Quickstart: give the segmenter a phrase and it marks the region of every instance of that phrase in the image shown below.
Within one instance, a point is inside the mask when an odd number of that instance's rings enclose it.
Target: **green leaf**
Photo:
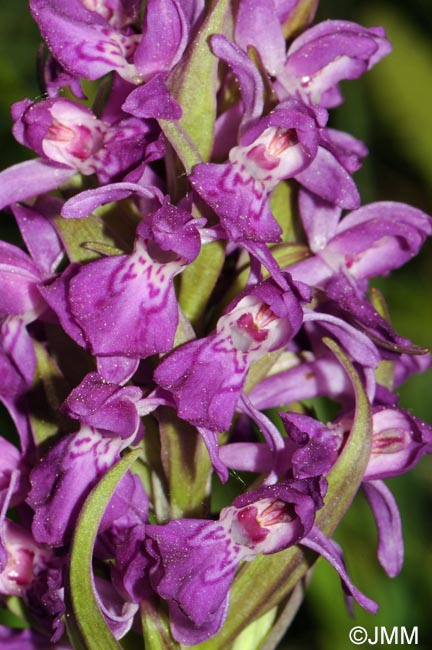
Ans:
[[[277,608],[273,608],[257,620],[253,622],[241,632],[232,646],[231,650],[259,650],[266,635],[272,627],[276,617],[277,612]]]
[[[193,263],[187,266],[181,276],[181,283],[179,293],[179,304],[183,311],[194,327],[199,327],[202,316],[220,273],[222,269],[225,258],[225,250],[222,242],[216,241],[202,246],[200,253]]]
[[[159,408],[157,415],[161,440],[161,454],[162,462],[168,482],[168,491],[170,503],[170,518],[175,519],[183,517],[201,517],[206,515],[206,508],[209,495],[210,475],[212,467],[208,453],[203,440],[194,427],[177,417],[173,409]]]
[[[260,556],[242,568],[236,578],[231,591],[230,607],[224,627],[215,637],[197,646],[200,650],[226,650],[246,626],[281,602],[302,578],[317,559],[316,555],[301,547],[295,546],[272,555]],[[370,454],[372,425],[369,401],[359,377],[349,360],[336,343],[328,339],[323,340],[338,358],[349,376],[353,386],[356,400],[355,414],[351,432],[343,451],[328,477],[328,489],[325,499],[324,507],[317,513],[316,524],[327,536],[332,534],[348,508],[360,485]]]
[[[259,650],[276,650],[285,634],[295,617],[303,601],[312,571],[310,571],[304,579],[298,582],[288,597],[283,605],[275,623],[271,627],[263,643],[259,646]]]
[[[298,0],[295,7],[288,17],[288,19],[282,27],[284,35],[286,39],[296,36],[299,32],[304,30],[312,21],[316,12],[318,4],[318,0]]]
[[[395,361],[382,359],[379,363],[375,373],[376,381],[390,390],[393,390],[394,379]],[[391,322],[388,308],[383,295],[377,288],[373,287],[371,290],[371,303],[377,311],[387,322]]]
[[[67,254],[71,262],[88,262],[99,258],[100,256],[96,249],[89,246],[90,242],[98,243],[102,246],[109,249],[117,249],[117,242],[114,236],[109,233],[102,219],[94,215],[90,215],[83,219],[66,219],[59,216],[54,219],[54,224],[65,247]]]
[[[77,635],[73,631],[75,628],[80,637],[80,650],[118,650],[122,647],[114,638],[99,608],[94,592],[92,568],[93,549],[100,522],[118,483],[140,454],[139,449],[130,452],[105,475],[88,496],[80,513],[72,543],[70,565],[69,580],[70,598],[73,610],[72,634]]]
[[[168,80],[168,85],[172,94],[180,104],[183,112],[181,120],[177,123],[159,120],[161,127],[183,164],[188,174],[195,164],[201,160],[207,161],[210,157],[214,134],[214,125],[216,117],[216,95],[215,91],[218,61],[210,49],[208,39],[213,33],[223,33],[223,21],[229,5],[229,0],[217,0],[213,5],[197,34],[194,40],[189,46],[184,55],[181,62],[173,71]]]
[[[301,224],[298,214],[295,214],[294,200],[296,199],[293,187],[288,181],[281,181],[272,192],[270,196],[270,207],[274,217],[282,229],[282,238],[283,242],[297,243],[301,241],[301,237],[302,233]]]
[[[30,417],[34,440],[37,445],[41,445],[57,434],[62,420],[59,409],[61,404],[69,393],[70,389],[62,374],[42,343],[34,341],[37,364],[33,383],[29,398],[30,406]]]
[[[143,601],[141,605],[141,617],[145,646],[145,650],[175,650],[181,647],[174,641],[171,635],[167,619],[165,614],[159,610],[155,609],[150,601]]]

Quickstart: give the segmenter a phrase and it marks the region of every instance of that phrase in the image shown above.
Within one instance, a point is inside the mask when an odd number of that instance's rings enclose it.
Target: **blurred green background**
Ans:
[[[361,80],[344,84],[345,103],[333,112],[331,125],[350,132],[367,143],[371,153],[356,177],[364,203],[379,200],[396,200],[412,204],[432,214],[432,42],[432,16],[430,0],[394,0],[385,2],[370,0],[321,0],[318,19],[336,18],[356,21],[368,26],[383,24],[394,47],[393,53]],[[345,650],[353,647],[348,638],[348,631],[355,625],[363,625],[373,638],[375,626],[386,626],[390,633],[394,626],[405,626],[409,632],[414,625],[419,627],[419,647],[425,650],[432,647],[432,517],[432,458],[426,458],[409,475],[388,481],[398,501],[404,525],[406,557],[402,575],[392,580],[387,578],[377,563],[375,552],[376,534],[370,510],[360,494],[335,535],[345,549],[348,566],[356,584],[381,605],[375,617],[356,609],[356,620],[350,619],[345,609],[338,578],[332,569],[321,560],[317,565],[307,597],[287,637],[280,645],[281,650]],[[38,96],[35,57],[41,39],[28,13],[26,0],[0,0],[0,169],[28,157],[28,152],[15,142],[10,134],[9,104],[26,96],[33,98]],[[429,242],[415,261],[376,284],[384,291],[397,331],[422,346],[432,347],[432,243]],[[400,391],[400,404],[432,423],[431,371],[411,379]],[[12,219],[4,214],[1,229],[3,239],[13,239]]]

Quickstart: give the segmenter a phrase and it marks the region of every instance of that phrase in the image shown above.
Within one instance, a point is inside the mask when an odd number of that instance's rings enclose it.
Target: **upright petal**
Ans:
[[[381,481],[368,481],[363,483],[363,488],[374,515],[378,531],[378,559],[389,577],[394,577],[398,575],[402,568],[404,556],[404,547],[402,533],[402,527],[400,515],[396,502],[392,494],[385,484]]]
[[[356,79],[369,69],[391,50],[391,44],[387,41],[383,27],[366,28],[348,21],[327,20],[307,30],[294,41],[289,49],[284,71],[278,75],[278,80],[283,87],[282,96],[291,95],[299,95],[307,101],[329,108],[336,106],[343,101],[337,84],[344,79]]]
[[[134,55],[134,61],[138,75],[146,80],[159,73],[170,71],[179,60],[187,44],[189,35],[188,23],[183,11],[181,3],[176,0],[147,0],[143,26],[143,34]]]

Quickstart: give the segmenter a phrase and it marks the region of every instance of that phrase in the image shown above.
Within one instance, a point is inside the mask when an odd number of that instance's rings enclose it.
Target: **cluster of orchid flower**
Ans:
[[[15,139],[38,155],[0,173],[0,205],[14,214],[24,247],[0,242],[0,397],[19,432],[19,447],[0,437],[0,591],[4,604],[27,621],[27,630],[0,629],[3,648],[121,648],[118,640],[129,634],[144,634],[148,650],[202,644],[208,649],[228,648],[243,628],[270,609],[276,622],[289,595],[321,554],[339,571],[346,595],[372,613],[378,607],[352,584],[332,533],[361,486],[370,504],[378,529],[378,559],[390,577],[399,573],[403,559],[401,524],[395,499],[382,480],[407,471],[432,449],[432,428],[398,406],[394,390],[408,377],[429,367],[429,355],[392,329],[382,295],[368,287],[369,279],[388,274],[414,257],[432,230],[431,219],[417,208],[386,201],[362,206],[353,176],[368,150],[351,135],[327,127],[328,110],[342,103],[339,81],[358,78],[391,50],[383,29],[330,20],[309,27],[318,3],[313,0],[77,0],[30,0],[30,9],[49,50],[40,65],[44,96],[36,101],[25,99],[12,106]],[[319,422],[314,406],[319,398],[328,398],[340,409],[334,421]]]

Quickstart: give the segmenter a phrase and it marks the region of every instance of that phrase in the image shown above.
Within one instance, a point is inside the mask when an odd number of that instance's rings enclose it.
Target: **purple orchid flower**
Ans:
[[[426,453],[432,453],[432,428],[418,418],[396,407],[373,407],[373,431],[371,456],[364,475],[362,485],[374,515],[378,531],[378,560],[390,578],[396,576],[402,568],[404,551],[400,516],[394,497],[382,480],[409,471]],[[284,441],[284,454],[279,453],[278,468],[279,476],[288,476],[300,481],[316,476],[326,476],[336,461],[343,446],[345,435],[352,425],[352,415],[343,416],[330,425],[325,425],[311,417],[300,414],[281,412],[281,417],[288,434]],[[236,470],[256,472],[268,474],[275,466],[275,457],[266,443],[238,442],[223,446],[220,451],[220,459],[229,467]]]
[[[240,561],[251,561],[259,552],[272,553],[299,542],[312,528],[316,511],[322,504],[318,481],[305,481],[269,486],[237,498],[233,505],[222,510],[218,521],[213,522],[193,519],[175,520],[163,526],[146,525],[146,550],[150,560],[149,572],[151,584],[157,592],[169,604],[171,629],[175,640],[188,645],[194,645],[216,634],[223,624],[229,604],[229,590]]]
[[[213,52],[231,67],[239,81],[244,109],[238,145],[230,148],[228,164],[200,163],[193,168],[190,181],[194,189],[217,214],[231,241],[277,242],[282,231],[270,211],[269,196],[271,192],[282,179],[294,178],[311,192],[346,209],[359,207],[359,195],[350,173],[356,168],[355,161],[365,153],[359,142],[345,134],[319,129],[326,122],[326,117],[297,99],[292,98],[282,102],[265,117],[260,117],[263,111],[263,83],[252,63],[240,49],[221,35],[214,35],[211,40]]]
[[[343,100],[338,85],[341,80],[359,78],[391,51],[391,45],[386,38],[385,31],[382,27],[365,28],[353,22],[327,20],[307,30],[292,43],[288,50],[284,66],[277,72],[278,92],[280,98],[292,95],[300,96],[304,100],[329,108],[339,105]]]
[[[140,3],[135,0],[123,2],[112,2],[106,0],[31,0],[30,7],[33,16],[53,55],[67,72],[77,77],[97,79],[113,70],[125,79],[136,84],[147,80],[159,72],[167,72],[178,62],[188,41],[189,26],[180,3],[175,0],[148,0],[141,33],[136,33],[127,26],[135,22],[139,14]]]
[[[386,274],[406,263],[418,253],[426,238],[432,234],[432,219],[422,211],[402,203],[392,202],[380,202],[367,205],[340,219],[340,212],[334,215],[324,230],[318,231],[325,220],[327,206],[316,202],[315,198],[302,193],[300,201],[301,216],[308,236],[310,246],[315,256],[290,267],[296,277],[310,284],[322,286],[323,281],[342,270],[346,270],[359,281]]]
[[[200,237],[198,229],[202,221],[192,219],[190,214],[165,202],[163,206],[140,223],[137,232],[134,251],[131,255],[113,256],[92,262],[84,266],[72,265],[52,284],[41,287],[41,292],[48,303],[57,314],[64,329],[78,344],[90,350],[97,356],[137,359],[168,351],[172,346],[178,321],[178,307],[173,285],[173,278],[196,257],[200,249]]]
[[[249,45],[254,46],[258,51],[269,74],[276,79],[275,87],[281,101],[291,96],[329,109],[343,102],[338,83],[345,79],[355,79],[361,76],[391,51],[391,46],[386,38],[384,29],[380,27],[366,28],[348,21],[328,20],[306,30],[292,42],[287,52],[285,52],[285,42],[274,0],[259,0],[252,2],[248,0],[241,0],[235,28],[235,41],[246,51]],[[290,5],[286,9],[291,10]]]
[[[245,381],[247,372],[251,364],[267,353],[287,345],[300,328],[303,314],[300,301],[308,299],[301,286],[291,283],[290,288],[283,292],[271,279],[256,285],[239,296],[227,309],[225,314],[219,319],[214,333],[203,339],[189,342],[178,348],[164,359],[155,371],[154,380],[173,395],[179,416],[195,425],[215,431],[224,431],[230,427],[233,415]]]
[[[107,112],[107,121],[97,119],[90,109],[68,99],[56,98],[36,103],[24,100],[14,105],[12,113],[15,120],[14,135],[20,143],[38,153],[41,158],[18,164],[0,173],[2,187],[7,184],[0,194],[0,203],[2,207],[31,197],[41,192],[56,189],[77,172],[86,175],[97,174],[99,181],[105,183],[123,176],[135,168],[162,156],[165,150],[159,140],[159,132],[152,121],[128,117],[123,112],[114,123]],[[36,177],[36,184],[23,182],[30,175]]]
[[[149,574],[151,583],[158,594],[168,602],[171,628],[174,638],[184,644],[193,645],[205,640],[217,633],[225,619],[229,603],[229,590],[240,562],[253,560],[259,553],[272,554],[298,543],[306,545],[323,554],[339,572],[348,591],[369,611],[376,611],[376,605],[357,590],[349,579],[337,552],[330,542],[324,538],[314,526],[315,512],[323,505],[322,492],[325,488],[321,479],[315,478],[302,481],[291,481],[265,486],[236,498],[232,506],[222,509],[218,521],[211,522],[189,519],[173,521],[163,526],[146,526],[146,553],[150,558],[149,563],[145,568]]]
[[[371,456],[364,475],[364,480],[374,480],[397,476],[407,471],[417,464],[423,455],[432,452],[432,428],[420,419],[397,407],[374,406],[373,411],[373,428]],[[323,455],[330,458],[328,470],[320,473],[327,474],[343,445],[345,433],[351,429],[352,415],[342,416],[331,425],[325,425],[308,416],[294,413],[280,413],[281,417],[292,440],[299,450],[293,453],[291,462],[295,478],[303,478],[317,475],[314,462],[310,460],[313,456],[312,449],[321,446],[324,450]]]
[[[419,210],[403,204],[387,202],[372,204],[351,213],[339,221],[340,213],[333,212],[317,202],[311,195],[303,194],[300,203],[303,220],[315,255],[289,266],[293,277],[319,289],[316,296],[319,301],[313,313],[305,315],[305,319],[322,320],[320,324],[331,330],[330,315],[338,318],[345,329],[350,323],[370,338],[379,348],[380,356],[384,358],[394,358],[394,353],[408,352],[420,355],[426,351],[416,347],[408,340],[397,335],[391,326],[372,306],[365,296],[368,278],[386,274],[410,260],[419,250],[428,235],[432,234],[432,222],[428,215]],[[319,230],[320,224],[328,217],[326,229]]]
[[[254,241],[279,241],[281,230],[270,210],[268,199],[270,193],[281,179],[293,177],[307,166],[316,154],[318,134],[316,130],[314,118],[302,104],[292,101],[279,105],[273,113],[257,122],[255,126],[245,131],[239,146],[232,148],[229,154],[230,162],[225,164],[203,163],[195,166],[190,178],[194,190],[216,211],[232,242],[250,239]]]
[[[31,489],[26,500],[35,512],[32,527],[33,536],[36,541],[48,543],[52,546],[63,546],[72,532],[75,519],[88,493],[101,477],[120,457],[120,451],[130,442],[116,436],[109,436],[87,426],[82,426],[78,432],[62,438],[34,468],[30,474]],[[80,480],[75,480],[78,475]]]
[[[142,426],[136,404],[142,396],[142,392],[138,387],[132,386],[123,387],[105,382],[98,373],[92,372],[87,375],[80,384],[70,394],[63,405],[62,409],[68,416],[79,420],[82,424],[96,428],[101,432],[105,430],[123,438],[130,438],[142,432]]]
[[[373,430],[371,455],[363,479],[363,487],[374,514],[378,530],[378,559],[389,576],[394,577],[401,571],[403,560],[403,542],[400,515],[393,495],[381,479],[403,474],[417,464],[423,455],[432,452],[432,428],[418,418],[398,408],[373,407]],[[338,448],[342,446],[345,433],[351,427],[352,417],[345,416],[335,421],[331,427],[325,426],[306,416],[280,413],[292,441],[299,446],[291,455],[291,465],[295,478],[313,477],[317,470],[317,458],[326,458],[330,461],[336,460]],[[330,462],[327,462],[327,472],[330,468]]]

